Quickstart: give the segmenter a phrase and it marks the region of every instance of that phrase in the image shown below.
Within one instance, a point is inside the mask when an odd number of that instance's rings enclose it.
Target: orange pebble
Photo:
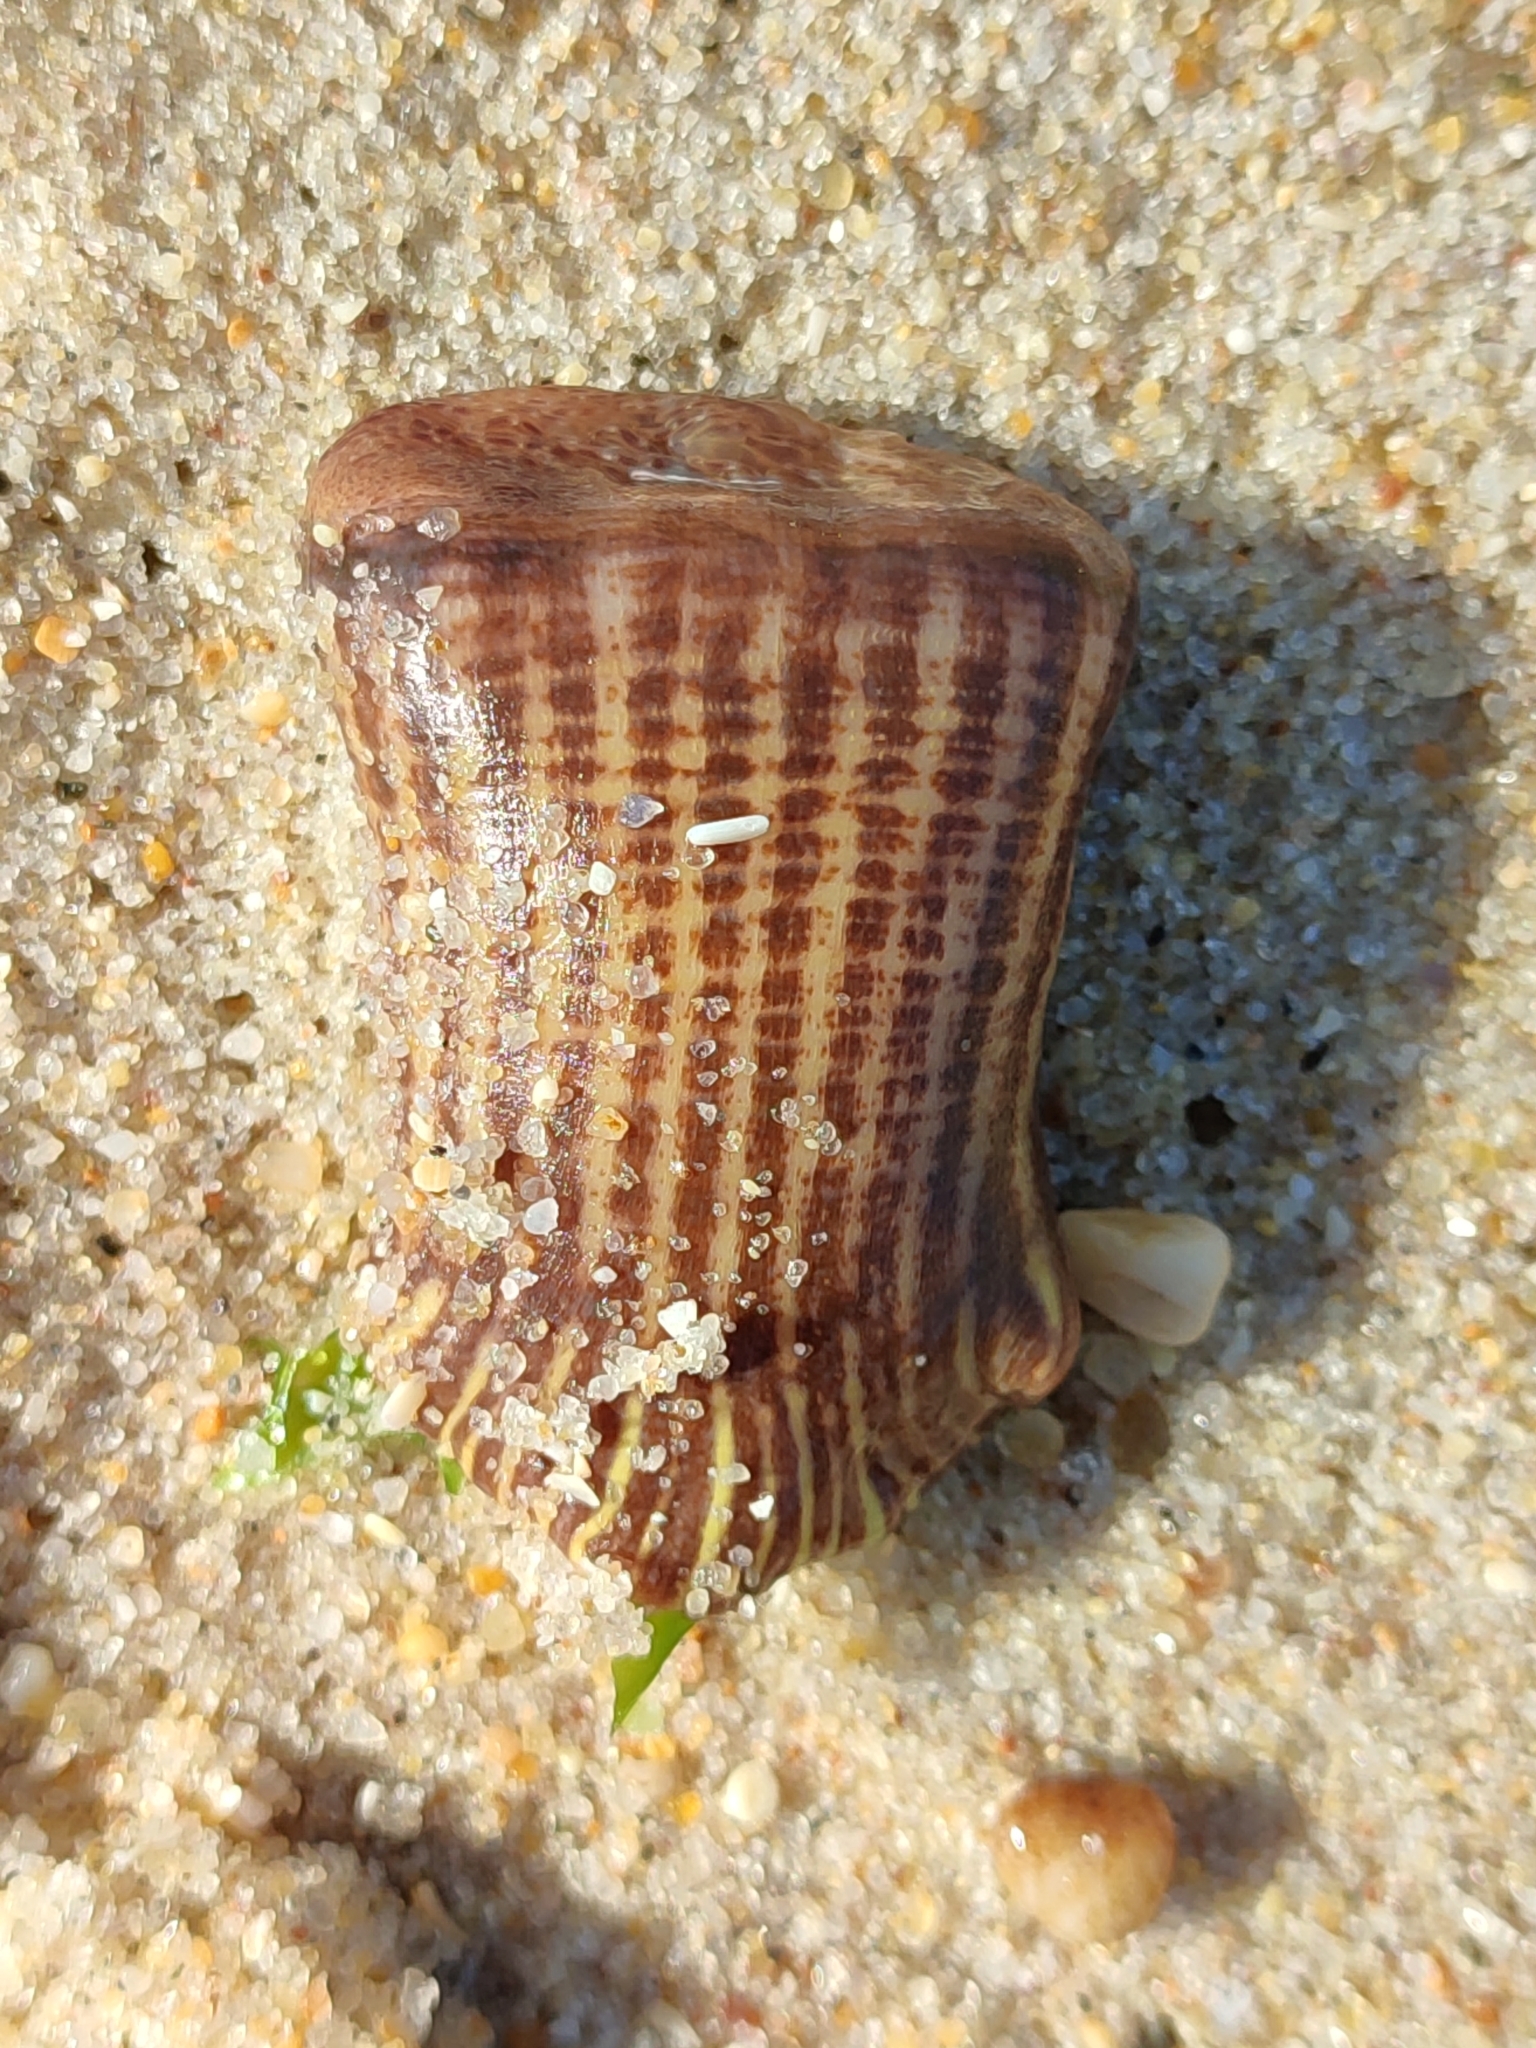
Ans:
[[[197,1410],[193,1417],[190,1432],[195,1442],[207,1443],[216,1440],[223,1432],[226,1422],[226,1412],[222,1404],[214,1403]]]
[[[175,871],[175,857],[159,839],[151,839],[142,847],[140,857],[147,879],[154,885],[158,886],[169,880]]]
[[[49,614],[40,619],[33,632],[33,646],[55,665],[67,665],[87,644],[90,637],[89,627],[70,621],[57,614]]]

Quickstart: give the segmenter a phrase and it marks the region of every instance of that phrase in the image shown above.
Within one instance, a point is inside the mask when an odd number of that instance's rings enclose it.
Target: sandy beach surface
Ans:
[[[1531,1331],[1536,1313],[1536,809],[1529,660],[1536,508],[1536,10],[1515,0],[1240,4],[546,4],[529,0],[7,0],[0,51],[0,2045],[459,2048],[1003,2048],[1469,2048],[1536,2039]],[[480,1497],[371,1441],[244,1491],[217,1484],[266,1398],[258,1338],[303,1346],[346,1324],[372,1256],[388,1111],[369,976],[373,865],[296,561],[307,473],[353,418],[402,397],[547,381],[782,396],[818,414],[985,454],[1074,497],[1124,537],[1143,577],[1143,658],[1097,778],[1048,1034],[1044,1116],[1063,1200],[1200,1210],[1233,1235],[1236,1277],[1210,1337],[1178,1357],[1099,1332],[1048,1412],[979,1443],[878,1552],[811,1568],[687,1640],[633,1731],[611,1738],[609,1657],[639,1641],[635,1612]],[[993,1862],[1002,1809],[1036,1772],[1135,1774],[1168,1800],[1181,1848],[1162,1913],[1119,1946],[1067,1947],[1018,1917]]]

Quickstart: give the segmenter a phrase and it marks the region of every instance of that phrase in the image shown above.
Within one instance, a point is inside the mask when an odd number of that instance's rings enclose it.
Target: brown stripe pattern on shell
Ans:
[[[1078,1330],[1031,1104],[1039,1038],[1086,779],[1129,661],[1135,580],[1120,546],[1064,501],[980,462],[822,425],[779,403],[542,389],[448,398],[375,413],[342,437],[317,466],[309,503],[311,577],[334,594],[341,719],[381,850],[392,968],[386,992],[405,1082],[383,1295],[396,1301],[378,1351],[419,1392],[421,1425],[497,1496],[527,1490],[569,1554],[617,1559],[643,1605],[705,1608],[884,1531],[1002,1404],[1040,1399],[1069,1364]],[[688,828],[751,815],[768,830],[699,848]]]

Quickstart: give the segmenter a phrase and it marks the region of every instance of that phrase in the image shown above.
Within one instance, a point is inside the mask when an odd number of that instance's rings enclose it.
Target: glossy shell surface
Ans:
[[[1033,1076],[1085,783],[1130,657],[1135,579],[1121,547],[1065,502],[984,463],[820,424],[778,403],[547,389],[480,393],[375,413],[342,437],[316,468],[308,510],[310,575],[333,595],[340,715],[381,852],[391,967],[385,992],[402,1078],[399,1169],[384,1192],[394,1217],[376,1298],[390,1303],[376,1350],[420,1422],[492,1492],[526,1491],[568,1553],[617,1560],[643,1604],[702,1610],[883,1531],[1003,1403],[1040,1399],[1070,1363],[1078,1327],[1033,1118]]]

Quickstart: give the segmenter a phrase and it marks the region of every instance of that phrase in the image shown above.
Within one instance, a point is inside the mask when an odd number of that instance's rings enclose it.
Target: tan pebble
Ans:
[[[110,465],[98,455],[88,454],[80,458],[75,465],[75,477],[80,489],[89,490],[101,487],[111,476]]]
[[[999,1873],[1014,1902],[1051,1934],[1069,1943],[1112,1942],[1144,1926],[1156,1913],[1174,1872],[1177,1834],[1165,1803],[1151,1788],[1134,1781],[1106,1777],[1038,1780],[1005,1810],[996,1851]]]
[[[616,1141],[624,1137],[629,1129],[628,1120],[617,1110],[607,1106],[601,1106],[594,1112],[588,1127],[595,1137]]]
[[[175,871],[176,865],[174,856],[166,845],[157,838],[148,841],[141,850],[141,862],[148,880],[157,886],[169,880]]]
[[[411,1668],[420,1668],[439,1663],[449,1654],[449,1643],[445,1632],[435,1624],[427,1621],[418,1621],[403,1628],[395,1644],[397,1658]]]
[[[770,1764],[760,1758],[750,1758],[739,1764],[728,1775],[721,1792],[721,1808],[730,1818],[749,1831],[756,1831],[766,1826],[777,1813],[780,1802],[780,1789],[777,1777]]]
[[[67,620],[57,614],[48,614],[39,620],[33,632],[33,645],[45,658],[58,665],[65,665],[72,661],[90,641],[90,628],[84,624]]]
[[[205,685],[211,685],[221,676],[235,658],[238,651],[235,641],[228,635],[219,636],[199,642],[195,650],[195,669],[200,682]]]
[[[506,1573],[500,1566],[474,1563],[465,1570],[465,1582],[470,1591],[478,1597],[487,1598],[503,1590],[507,1583]]]
[[[1072,1279],[1082,1300],[1130,1334],[1161,1344],[1180,1345],[1195,1342],[1206,1331],[1231,1268],[1231,1247],[1224,1232],[1201,1217],[1179,1214],[1158,1214],[1132,1209],[1065,1212],[1059,1219]]]
[[[142,1188],[124,1188],[111,1191],[102,1201],[102,1220],[107,1230],[119,1239],[126,1240],[133,1238],[148,1220],[151,1206],[149,1194]]]
[[[412,1170],[412,1182],[421,1192],[429,1194],[446,1194],[451,1187],[454,1173],[454,1164],[449,1158],[433,1154],[425,1154],[418,1160]]]
[[[855,188],[854,172],[848,162],[835,157],[822,171],[818,188],[817,203],[823,210],[835,213],[843,211],[851,203]]]
[[[92,1750],[107,1746],[111,1739],[115,1722],[113,1703],[106,1694],[90,1688],[78,1688],[64,1692],[55,1702],[49,1726],[54,1739],[79,1749]]]
[[[278,689],[260,690],[241,707],[241,716],[245,722],[262,732],[274,731],[283,725],[291,714],[291,704],[286,694]]]
[[[478,1633],[486,1648],[491,1654],[502,1656],[513,1654],[525,1644],[527,1632],[525,1622],[517,1607],[509,1601],[502,1600],[489,1608],[479,1623]]]
[[[258,1183],[273,1192],[301,1199],[309,1199],[319,1192],[322,1183],[324,1159],[323,1148],[319,1140],[269,1139],[257,1146],[250,1157],[251,1173]]]
[[[1152,1387],[1142,1387],[1118,1403],[1107,1433],[1106,1446],[1116,1470],[1144,1478],[1152,1478],[1171,1445],[1171,1430],[1161,1398]]]
[[[891,1926],[904,1942],[926,1944],[932,1939],[940,1924],[941,1916],[939,1901],[929,1889],[919,1884],[906,1892],[891,1916]]]
[[[413,1887],[410,1894],[410,1904],[415,1913],[428,1924],[439,1938],[448,1945],[451,1953],[456,1954],[465,1946],[466,1938],[463,1930],[453,1918],[436,1887],[429,1879],[421,1879]]]
[[[523,1744],[515,1730],[503,1723],[493,1723],[486,1728],[480,1739],[480,1750],[488,1764],[502,1771],[508,1770],[523,1753]]]
[[[255,336],[256,328],[254,321],[246,314],[236,314],[229,319],[225,331],[226,341],[231,348],[238,349],[247,346]]]

